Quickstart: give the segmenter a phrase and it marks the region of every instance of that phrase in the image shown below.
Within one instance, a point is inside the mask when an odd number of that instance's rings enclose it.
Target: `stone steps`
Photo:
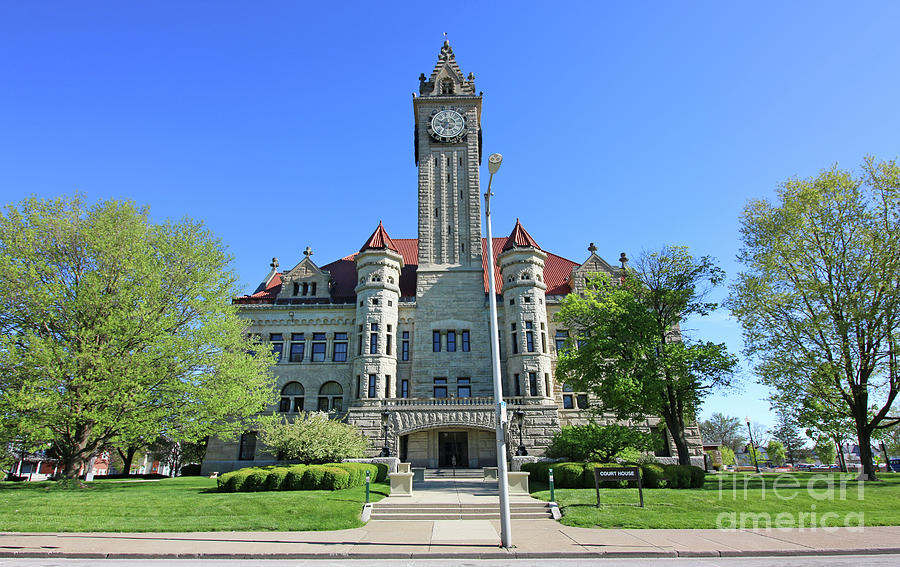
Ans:
[[[495,506],[488,507],[474,504],[380,504],[376,503],[372,509],[371,520],[470,520],[499,519],[499,509]],[[549,505],[545,503],[510,503],[510,515],[512,519],[547,519],[552,517]]]
[[[483,469],[425,469],[425,479],[441,479],[452,478],[475,479],[483,479]]]

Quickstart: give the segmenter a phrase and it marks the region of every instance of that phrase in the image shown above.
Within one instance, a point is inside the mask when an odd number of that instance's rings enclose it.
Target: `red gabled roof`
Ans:
[[[354,298],[357,279],[355,253],[325,265],[320,268],[329,271],[333,280],[332,297],[336,300]],[[401,271],[400,283],[401,297],[414,297],[416,293],[416,273],[418,266],[418,239],[393,239],[393,249],[403,256],[404,266]],[[571,291],[568,282],[572,268],[580,264],[548,252],[544,270],[544,281],[547,286],[546,295],[564,295]],[[274,276],[264,289],[253,294],[235,298],[234,302],[242,304],[265,303],[273,303],[281,288],[281,273]],[[502,281],[496,261],[508,239],[502,237],[493,239],[491,249],[495,274],[496,293],[501,293]],[[486,253],[483,258],[485,294],[489,288],[487,269],[489,260]],[[487,251],[487,239],[482,239],[483,250]]]
[[[381,221],[379,221],[379,225],[365,243],[359,250],[361,252],[367,249],[387,249],[399,252],[394,243],[385,230]]]
[[[508,238],[502,248],[502,251],[510,250],[516,247],[532,247],[540,250],[540,246],[536,242],[521,224],[518,218],[512,232]]]

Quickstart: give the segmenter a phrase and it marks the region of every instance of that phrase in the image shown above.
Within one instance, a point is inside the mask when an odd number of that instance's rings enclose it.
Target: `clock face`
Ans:
[[[437,111],[431,116],[429,132],[436,140],[447,142],[454,142],[459,140],[465,132],[465,119],[460,113],[454,110],[445,109]]]

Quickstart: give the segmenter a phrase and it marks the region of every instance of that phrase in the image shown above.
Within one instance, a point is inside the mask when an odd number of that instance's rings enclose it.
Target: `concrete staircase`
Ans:
[[[483,479],[483,469],[426,469],[424,474],[426,480],[457,479],[475,479],[479,480]]]
[[[375,503],[372,510],[371,520],[484,520],[499,519],[499,508],[496,503],[491,507],[478,504],[389,504]],[[544,502],[527,503],[510,503],[510,511],[511,519],[547,519],[552,517],[549,505]]]

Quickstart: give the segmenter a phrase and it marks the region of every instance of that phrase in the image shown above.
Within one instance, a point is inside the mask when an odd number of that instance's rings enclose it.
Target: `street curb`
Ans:
[[[597,559],[602,558],[639,559],[717,557],[779,557],[900,554],[900,547],[879,548],[826,549],[754,550],[739,551],[735,550],[716,550],[594,551],[566,552],[533,552],[510,550],[453,553],[449,552],[372,553],[360,552],[326,553],[182,553],[84,552],[40,551],[0,551],[0,558],[81,559],[197,559],[216,560],[233,559],[253,560],[274,559],[281,560],[344,559],[441,559],[446,558],[469,559]]]

